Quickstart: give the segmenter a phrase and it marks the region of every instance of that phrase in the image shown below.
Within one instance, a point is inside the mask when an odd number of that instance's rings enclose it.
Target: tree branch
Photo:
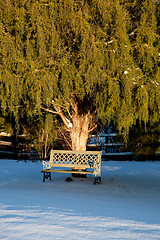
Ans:
[[[97,123],[94,127],[89,130],[88,129],[88,133],[89,133],[96,129],[97,127]]]
[[[59,130],[61,134],[69,146],[71,150],[72,148],[72,146],[65,135],[63,130],[60,128],[59,129]]]
[[[56,98],[55,101],[52,101],[52,104],[56,111],[56,113],[58,113],[62,120],[67,129],[66,130],[70,132],[71,132],[71,124],[70,120],[67,119],[64,114],[63,111],[62,111],[60,106],[56,104]]]
[[[55,114],[59,114],[59,112],[55,111],[42,107],[40,108],[43,109],[45,111]]]

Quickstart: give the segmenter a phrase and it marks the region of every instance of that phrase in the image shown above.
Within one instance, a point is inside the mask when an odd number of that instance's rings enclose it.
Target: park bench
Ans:
[[[51,173],[53,172],[77,174],[83,174],[87,175],[88,174],[92,174],[94,177],[94,184],[99,183],[101,183],[101,158],[102,152],[100,151],[79,151],[59,150],[51,150],[50,155],[50,160],[48,161],[42,161],[43,167],[44,168],[40,171],[43,173],[43,181],[44,183],[46,178],[51,180]]]

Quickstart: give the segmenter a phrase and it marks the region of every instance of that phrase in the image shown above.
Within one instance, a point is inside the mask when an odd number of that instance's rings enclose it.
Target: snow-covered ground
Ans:
[[[98,240],[107,239],[134,239],[143,240],[160,239],[160,162],[119,162],[115,161],[106,162],[102,162],[102,184],[93,185],[93,177],[89,176],[85,179],[80,179],[74,178],[72,183],[64,180],[71,175],[57,173],[52,177],[52,181],[47,180],[43,184],[41,170],[42,166],[41,162],[33,163],[29,161],[27,163],[4,159],[0,161],[0,239],[18,240],[45,239],[56,239],[54,240],[65,239],[73,240],[80,239],[94,239]]]

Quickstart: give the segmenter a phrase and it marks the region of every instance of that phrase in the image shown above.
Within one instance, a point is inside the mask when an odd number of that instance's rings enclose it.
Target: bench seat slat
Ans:
[[[58,170],[50,169],[46,170],[44,169],[40,171],[43,172],[56,172],[69,173],[85,174],[93,174],[93,172],[91,171],[83,171],[69,170]]]
[[[52,163],[51,162],[50,167],[62,167],[75,168],[82,169],[91,168],[89,164],[78,164],[74,163],[76,164],[72,164],[58,163]]]

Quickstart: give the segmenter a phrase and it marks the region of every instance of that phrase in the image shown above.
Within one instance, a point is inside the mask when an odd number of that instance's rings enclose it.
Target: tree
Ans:
[[[129,151],[131,151],[135,153],[133,154],[139,157],[142,157],[142,159],[146,157],[149,159],[149,157],[152,157],[152,161],[156,155],[156,159],[157,157],[156,153],[158,153],[160,149],[160,123],[155,123],[154,125],[146,127],[146,131],[143,125],[140,126],[137,122],[137,126],[135,126],[131,129],[129,134],[130,136],[129,140],[130,140],[128,145]]]
[[[47,159],[48,157],[53,144],[55,141],[57,137],[57,133],[54,126],[55,124],[55,122],[53,116],[49,114],[44,114],[46,115],[42,116],[41,117],[37,122],[37,124],[35,121],[34,126],[32,123],[32,127],[27,129],[31,143],[33,144],[39,155],[40,159]]]
[[[125,1],[95,0],[89,1],[67,0],[69,1],[59,0],[47,1],[43,0],[25,1],[8,0],[1,2],[1,23],[0,27],[1,51],[1,81],[0,88],[2,93],[0,98],[1,112],[12,114],[18,120],[21,114],[29,119],[41,115],[42,110],[59,116],[70,135],[73,150],[85,150],[88,134],[95,129],[99,118],[104,125],[112,120],[126,137],[130,128],[137,120],[151,123],[159,120],[160,114],[160,96],[159,55],[158,14],[159,3],[155,0],[145,0],[141,1],[135,0]]]
[[[4,117],[0,116],[0,132],[3,132],[8,133],[12,135],[13,135],[13,128],[11,122],[9,121],[10,120]]]

